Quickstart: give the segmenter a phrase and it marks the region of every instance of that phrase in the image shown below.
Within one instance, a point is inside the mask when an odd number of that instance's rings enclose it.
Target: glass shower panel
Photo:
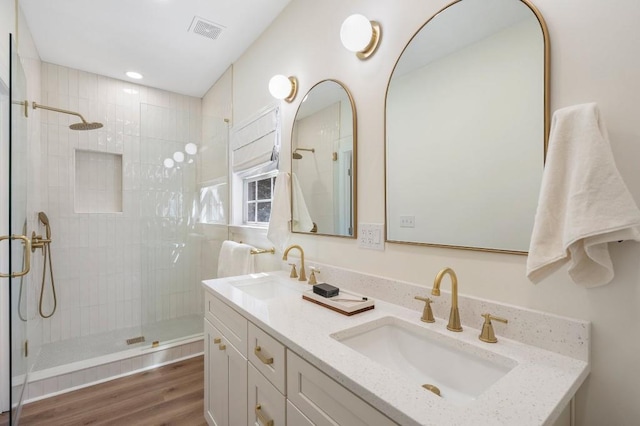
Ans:
[[[25,116],[26,78],[12,37],[10,43],[10,83],[9,96],[11,103],[9,112],[10,126],[9,144],[10,148],[9,165],[10,172],[9,209],[10,234],[27,236],[27,207],[28,179],[27,120]],[[37,350],[32,350],[29,354],[29,331],[32,326],[29,322],[29,309],[34,307],[28,305],[27,286],[30,279],[29,275],[10,278],[9,289],[11,335],[10,339],[11,403],[10,424],[17,424],[25,392],[29,372],[37,357]],[[23,271],[28,261],[26,252],[18,239],[9,245],[9,262],[12,273]]]
[[[200,269],[202,237],[197,226],[199,192],[196,185],[196,155],[187,153],[186,144],[193,143],[199,146],[200,132],[200,118],[198,113],[179,107],[163,107],[147,104],[141,104],[140,173],[140,224],[143,237],[141,246],[142,330],[145,341],[155,346],[169,344],[189,338],[200,338],[203,330],[203,313]]]

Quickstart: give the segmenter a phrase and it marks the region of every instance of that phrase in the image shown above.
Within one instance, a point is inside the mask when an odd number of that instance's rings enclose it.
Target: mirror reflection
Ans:
[[[543,168],[546,131],[548,124],[546,76],[546,29],[541,17],[529,4],[519,0],[461,0],[450,5],[426,23],[412,39],[398,61],[390,80],[386,100],[387,240],[392,241],[484,250],[523,253],[528,250]]]
[[[295,220],[292,232],[311,233],[349,237],[355,237],[355,213],[356,187],[354,166],[356,162],[356,122],[354,105],[350,94],[342,84],[334,80],[325,80],[315,85],[305,96],[296,114],[292,132],[292,212],[294,217],[309,217],[311,220]]]

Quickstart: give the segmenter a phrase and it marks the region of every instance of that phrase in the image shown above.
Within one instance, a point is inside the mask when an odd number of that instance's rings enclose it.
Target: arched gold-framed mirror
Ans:
[[[292,232],[356,238],[357,162],[357,124],[355,104],[349,91],[344,84],[336,80],[326,79],[315,84],[305,95],[299,107],[294,120],[291,139],[292,147],[291,169],[292,175]]]
[[[549,36],[543,17],[533,4],[526,0],[457,0],[436,13],[415,33],[399,57],[389,81],[385,103],[386,210],[387,242],[520,254],[527,254],[544,164],[549,126]]]

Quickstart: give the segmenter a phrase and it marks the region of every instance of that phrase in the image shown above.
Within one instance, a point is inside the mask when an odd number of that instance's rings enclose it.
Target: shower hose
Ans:
[[[43,245],[44,264],[43,267],[43,272],[40,292],[39,305],[39,312],[41,317],[45,318],[49,318],[55,313],[57,306],[57,300],[52,264],[51,251],[49,241]],[[45,286],[46,282],[47,262],[48,262],[50,278],[51,278],[51,288],[53,300],[53,308],[49,314],[45,314],[43,308],[43,303]]]

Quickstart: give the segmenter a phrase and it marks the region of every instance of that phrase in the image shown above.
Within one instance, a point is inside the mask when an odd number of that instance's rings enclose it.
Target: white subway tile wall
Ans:
[[[59,310],[50,318],[42,321],[42,342],[47,343],[147,324],[152,322],[202,313],[200,291],[200,240],[195,231],[196,174],[195,163],[167,169],[162,164],[163,159],[183,150],[185,142],[200,142],[201,100],[44,62],[41,77],[41,104],[80,112],[88,122],[103,122],[104,128],[88,131],[72,131],[67,126],[78,121],[76,117],[40,109],[43,166],[48,168],[42,180],[43,208],[50,220],[53,242],[51,247]],[[47,313],[52,307],[51,291],[46,286],[44,306]],[[78,170],[74,164],[74,155],[91,157]],[[73,195],[79,188],[88,204],[83,207]],[[121,173],[120,190],[113,175]],[[108,203],[109,212],[104,212],[101,203]],[[121,172],[117,172],[116,159],[120,159]],[[120,191],[120,207],[114,197]]]

